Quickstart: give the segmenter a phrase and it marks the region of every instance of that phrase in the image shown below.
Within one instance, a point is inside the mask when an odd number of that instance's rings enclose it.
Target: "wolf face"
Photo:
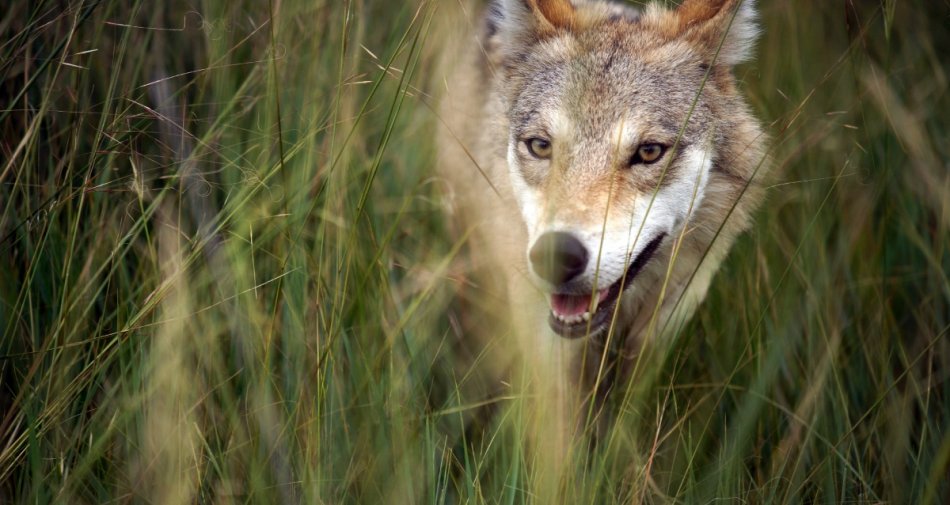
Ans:
[[[576,337],[601,332],[608,326],[616,304],[640,289],[643,269],[663,269],[671,244],[697,226],[704,207],[730,205],[737,192],[724,195],[709,182],[717,177],[742,180],[731,165],[737,164],[735,132],[749,116],[736,90],[731,68],[748,57],[756,33],[752,0],[688,0],[673,11],[651,5],[643,13],[608,3],[529,0],[502,0],[490,8],[486,48],[495,72],[494,89],[507,110],[507,174],[527,232],[526,256],[534,283],[549,293],[551,328],[563,337]]]

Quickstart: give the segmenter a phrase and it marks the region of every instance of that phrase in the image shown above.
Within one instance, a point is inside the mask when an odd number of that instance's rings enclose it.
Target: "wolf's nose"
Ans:
[[[588,259],[588,252],[581,242],[570,234],[558,232],[548,232],[539,237],[531,249],[529,255],[535,273],[555,286],[563,284],[575,278],[585,270]]]

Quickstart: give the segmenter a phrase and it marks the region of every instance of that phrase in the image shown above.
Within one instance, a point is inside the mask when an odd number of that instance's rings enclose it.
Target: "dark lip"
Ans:
[[[583,321],[573,324],[564,323],[556,318],[553,313],[549,314],[549,324],[553,331],[564,338],[573,339],[596,334],[604,329],[622,292],[631,286],[634,279],[654,255],[665,237],[666,233],[661,233],[650,241],[647,245],[628,267],[624,275],[609,287],[607,296],[604,301],[599,303],[597,309],[589,322]]]

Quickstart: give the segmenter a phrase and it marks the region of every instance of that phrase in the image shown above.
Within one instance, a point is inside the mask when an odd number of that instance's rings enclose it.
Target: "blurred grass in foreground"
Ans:
[[[480,356],[459,334],[467,314],[453,296],[466,282],[464,236],[443,218],[440,181],[433,178],[434,108],[442,81],[435,66],[447,20],[474,15],[478,8],[453,2],[310,1],[208,2],[12,2],[0,21],[0,503],[210,502],[303,503],[513,503],[530,501],[537,478],[523,445],[525,426],[517,395],[479,376]],[[827,502],[946,503],[950,498],[950,229],[949,8],[942,2],[763,2],[764,37],[755,62],[738,70],[756,110],[771,123],[777,178],[754,231],[739,241],[696,317],[673,343],[646,350],[649,373],[616,398],[617,424],[560,492],[574,502],[706,502],[716,497],[764,503]]]

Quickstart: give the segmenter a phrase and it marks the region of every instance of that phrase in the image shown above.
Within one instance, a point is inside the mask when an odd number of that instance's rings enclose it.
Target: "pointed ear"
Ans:
[[[753,0],[686,0],[674,11],[680,36],[689,40],[704,53],[710,62],[715,58],[715,64],[720,65],[732,66],[751,59],[755,44],[759,31],[756,21],[756,11]]]
[[[563,31],[570,31],[574,27],[576,15],[575,9],[570,0],[494,0],[488,13],[493,38],[492,49],[500,50],[502,58],[517,54],[539,40]]]
[[[523,0],[532,11],[537,21],[543,25],[548,24],[553,30],[566,29],[571,29],[574,22],[575,14],[575,9],[570,0]]]

